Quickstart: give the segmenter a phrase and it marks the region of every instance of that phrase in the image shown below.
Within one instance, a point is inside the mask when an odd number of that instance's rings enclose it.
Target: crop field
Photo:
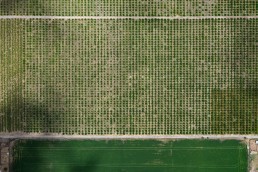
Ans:
[[[257,15],[257,0],[190,0],[186,1],[178,0],[106,0],[97,0],[93,1],[87,0],[75,0],[71,2],[70,0],[58,0],[54,1],[50,0],[25,0],[27,1],[19,0],[0,0],[1,5],[0,10],[0,15],[30,15],[53,16],[250,16]]]
[[[27,132],[90,135],[120,134],[139,135],[202,134],[251,134],[258,133],[258,46],[257,42],[258,32],[258,18],[241,18],[241,16],[257,16],[257,2],[253,0],[239,0],[233,1],[205,0],[184,2],[180,0],[170,1],[150,1],[100,0],[95,2],[79,0],[73,3],[67,0],[60,1],[40,0],[36,1],[0,0],[0,16],[14,15],[65,16],[173,16],[240,16],[239,18],[165,19],[150,18],[144,19],[131,18],[115,19],[44,19],[0,18],[0,132]]]
[[[40,172],[49,171],[61,172],[78,171],[92,171],[96,172],[101,171],[111,172],[115,171],[140,172],[146,171],[150,172],[155,171],[160,171],[187,172],[191,171],[200,172],[247,172],[247,151],[246,146],[238,141],[224,141],[192,140],[170,141],[165,142],[148,140],[142,141],[126,140],[122,141],[116,140],[111,141],[26,141],[19,141],[14,148],[13,157],[14,160],[13,171],[18,172],[27,172],[36,171]]]

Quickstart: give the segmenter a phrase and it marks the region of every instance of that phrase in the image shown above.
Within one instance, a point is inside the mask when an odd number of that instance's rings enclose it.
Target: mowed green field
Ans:
[[[192,171],[197,172],[247,172],[247,152],[246,145],[238,141],[196,140],[166,141],[138,140],[108,140],[104,141],[18,141],[14,149],[14,157],[13,172],[43,172],[47,171],[64,172],[82,171],[93,172],[103,171],[108,172],[154,172],[166,172],[170,171],[177,172],[188,172]]]
[[[1,96],[0,107],[1,131],[47,132],[69,134],[215,134],[248,134],[257,133],[258,100],[257,95],[258,69],[257,46],[257,19],[228,19],[174,20],[149,19],[141,20],[128,19],[116,20],[69,20],[17,19],[15,20],[0,20],[0,48],[1,53],[0,60]]]

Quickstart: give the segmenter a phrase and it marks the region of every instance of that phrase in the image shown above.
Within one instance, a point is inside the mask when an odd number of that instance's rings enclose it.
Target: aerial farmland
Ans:
[[[195,162],[204,168],[197,168],[193,171],[203,172],[210,168],[217,172],[219,167],[228,172],[247,172],[249,160],[249,139],[258,139],[258,18],[257,14],[258,4],[256,0],[133,0],[74,0],[36,0],[0,0],[0,139],[19,139],[15,143],[5,141],[13,154],[13,171],[33,171],[34,167],[24,165],[32,160],[29,150],[31,146],[40,153],[46,149],[51,150],[53,144],[58,153],[59,147],[68,147],[75,152],[74,156],[87,162],[90,155],[79,156],[72,146],[91,147],[98,152],[101,148],[107,157],[118,149],[125,152],[116,155],[118,160],[129,161],[126,154],[139,157],[145,144],[147,149],[158,148],[149,154],[155,154],[161,150],[159,162],[155,158],[146,159],[147,155],[142,157],[144,163],[137,166],[137,161],[125,165],[127,171],[140,171],[140,167],[148,171],[168,171],[172,169],[180,172],[190,170],[186,168],[182,169],[182,154],[193,160],[213,154],[214,158],[221,156],[227,158],[235,156],[223,165],[218,161],[205,162],[201,161]],[[119,171],[121,166],[112,164],[117,160],[111,158],[108,171]],[[96,153],[95,160],[100,160],[101,168],[95,171],[104,171],[106,161],[99,159],[101,154]],[[71,167],[54,166],[55,171],[77,171]],[[45,152],[45,157],[53,157],[36,163],[51,163],[54,159],[51,152]],[[200,157],[191,157],[192,146],[194,151],[199,150]],[[82,139],[80,141],[61,142],[63,138],[74,139]],[[170,150],[182,150],[178,155],[169,155]],[[108,152],[104,147],[117,147]],[[154,168],[148,166],[149,162],[154,162]],[[39,166],[39,170],[52,171]],[[15,161],[23,157],[25,161]],[[136,169],[129,168],[133,163]],[[60,157],[60,162],[67,162]],[[41,142],[37,139],[48,139]],[[60,151],[59,155],[67,153]],[[191,162],[186,160],[192,168]],[[59,142],[54,142],[57,137]],[[218,155],[212,153],[218,151]]]

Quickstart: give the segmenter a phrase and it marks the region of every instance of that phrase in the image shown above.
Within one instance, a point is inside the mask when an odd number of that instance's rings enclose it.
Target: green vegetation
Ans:
[[[218,89],[214,89],[211,94],[211,107],[212,111],[211,128],[214,133],[238,133],[245,134],[247,130],[251,133],[257,133],[258,131],[257,125],[258,103],[258,64],[257,51],[258,53],[257,40],[258,34],[256,24],[257,26],[257,19],[253,21],[243,20],[240,22],[232,22],[230,32],[235,35],[232,40],[233,46],[228,46],[227,55],[232,56],[229,58],[225,58],[224,66],[230,63],[229,71],[225,71],[226,74],[223,80],[229,76],[228,73],[232,72],[233,82],[231,81],[232,86],[222,90]]]
[[[22,82],[24,74],[23,53],[25,49],[23,45],[23,39],[24,33],[22,29],[24,22],[19,20],[11,20],[13,21],[5,20],[1,20],[0,23],[0,131],[5,131],[5,132],[9,131],[20,130],[20,123],[22,111]]]
[[[0,109],[3,131],[47,132],[69,134],[218,134],[244,134],[257,133],[257,88],[258,64],[256,40],[257,36],[256,28],[257,20],[251,19],[161,20],[157,19],[135,20],[130,19],[122,20],[23,20],[0,20],[2,34],[1,39],[8,44],[2,44],[1,69],[1,81],[2,102]],[[13,30],[7,27],[13,25]],[[19,30],[19,34],[12,33]]]
[[[186,172],[191,171],[200,172],[204,172],[208,171],[213,172],[247,172],[247,151],[246,146],[238,141],[191,140],[171,141],[164,142],[147,140],[143,141],[137,140],[138,141],[131,140],[117,141],[111,140],[109,141],[18,141],[14,149],[14,161],[13,172],[29,172],[36,171],[41,172],[50,171],[61,172],[84,171],[101,171],[112,172],[119,171],[136,172],[165,171]]]
[[[44,15],[77,16],[249,16],[257,15],[257,0],[193,0],[189,1],[175,0],[129,0],[100,0],[96,1],[86,0],[74,0],[72,4],[70,0],[25,0],[27,1],[19,0],[0,0],[0,15]]]

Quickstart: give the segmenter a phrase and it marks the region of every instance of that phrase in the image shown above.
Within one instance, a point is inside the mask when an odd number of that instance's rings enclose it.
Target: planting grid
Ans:
[[[0,15],[20,15],[63,16],[252,16],[257,15],[257,0],[189,0],[185,1],[179,0],[109,0],[97,0],[93,1],[87,0],[55,0],[57,1],[49,0],[28,0],[24,1],[16,0],[0,0]]]
[[[163,135],[176,134],[250,134],[257,133],[258,95],[258,63],[257,52],[258,22],[257,18],[249,19],[177,19],[173,20],[165,19],[127,19],[0,19],[0,131],[5,132],[16,131],[92,135],[99,134],[125,134],[140,135],[159,134]],[[175,4],[172,9],[181,11],[184,16],[196,16],[221,15],[216,8],[228,8],[222,11],[232,11],[224,15],[243,16],[257,15],[254,1],[237,1],[233,3],[226,1],[192,1],[196,8],[202,3],[213,3],[210,14],[196,13],[191,13],[184,4],[179,1],[168,1],[145,4],[151,12],[144,14],[141,8],[146,1],[141,5],[137,5],[141,1],[135,1],[132,7],[123,1],[102,1],[98,3],[103,14],[99,14],[95,4],[81,2],[68,4],[64,1],[55,7],[53,2],[44,1],[50,7],[49,12],[41,13],[35,6],[42,4],[43,0],[33,4],[30,0],[20,6],[18,1],[11,1],[7,6],[7,1],[1,0],[1,15],[61,15],[117,16],[130,16],[134,15],[149,16],[158,16],[157,9],[164,9],[169,4]],[[163,11],[160,16],[173,16],[177,13]],[[131,13],[133,8],[140,9],[137,13]],[[8,6],[10,11],[2,10]],[[120,10],[102,10],[112,8]],[[54,7],[60,10],[51,11]],[[148,7],[152,5],[158,8]]]

